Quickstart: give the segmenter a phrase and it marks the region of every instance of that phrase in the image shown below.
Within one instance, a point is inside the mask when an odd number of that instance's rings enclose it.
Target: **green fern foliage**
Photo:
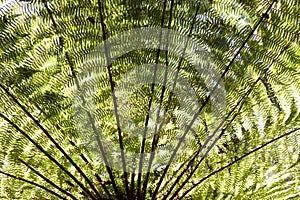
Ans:
[[[173,0],[130,0],[0,0],[0,199],[126,199],[131,200],[162,199],[298,199],[300,194],[299,175],[300,150],[298,145],[300,124],[300,41],[299,36],[300,0],[195,0],[191,1]],[[201,71],[197,70],[194,63],[200,63]],[[212,62],[212,70],[205,68]],[[148,31],[152,34],[137,35]],[[134,44],[141,45],[134,50]]]

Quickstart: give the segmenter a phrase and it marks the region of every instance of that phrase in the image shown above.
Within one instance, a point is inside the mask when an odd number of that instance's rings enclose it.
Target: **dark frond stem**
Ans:
[[[87,177],[84,173],[72,159],[63,149],[52,137],[46,129],[36,120],[24,106],[20,104],[16,98],[11,94],[9,92],[6,88],[3,87],[3,85],[0,85],[0,86],[14,101],[14,102],[18,104],[18,105],[35,123],[46,135],[51,141],[59,150],[59,151],[63,153],[63,154],[71,163],[87,182],[97,195],[101,196],[100,195],[92,183]],[[44,4],[48,12],[51,10],[48,7],[46,2],[44,0]],[[53,17],[50,12],[50,17],[53,23],[54,22],[55,22]],[[54,24],[55,26],[57,25],[55,24]]]
[[[111,193],[109,192],[107,186],[106,188],[106,184],[103,184],[103,180],[101,178],[98,174],[95,174],[96,177],[99,183],[103,188],[103,189],[108,196],[109,197],[111,197]],[[91,166],[91,170],[94,170],[92,168]]]
[[[152,79],[151,89],[151,93],[147,109],[147,114],[145,120],[144,129],[141,147],[140,151],[139,166],[138,176],[137,187],[137,194],[138,200],[143,199],[143,194],[141,194],[142,186],[141,182],[142,180],[142,170],[144,158],[144,153],[145,149],[146,139],[148,129],[148,125],[150,116],[150,112],[152,104],[154,94],[155,84],[156,79],[157,67],[159,60],[161,49],[161,43],[163,35],[162,30],[160,30],[159,41],[159,45],[156,54],[155,66]],[[161,22],[160,27],[162,28],[164,27],[165,15],[167,4],[167,0],[164,0],[163,7]],[[152,139],[155,140],[155,134]],[[172,15],[171,13],[170,18],[171,20]]]
[[[206,146],[207,144],[213,137],[228,119],[231,115],[236,109],[239,106],[238,112],[236,114],[230,121],[229,124],[231,124],[235,118],[239,113],[240,109],[241,110],[246,99],[250,94],[255,85],[259,82],[258,81],[257,79],[252,85],[252,86],[244,95],[234,107],[222,121],[214,131],[212,135],[205,142],[200,150],[195,153],[195,154],[189,162],[186,167],[177,178],[173,185],[170,188],[166,195],[165,194],[163,200],[166,200],[167,198],[171,193],[174,187],[178,184],[180,180],[183,176],[189,169],[195,161],[195,160],[202,151]],[[180,186],[173,194],[171,198],[171,199],[175,197],[189,180],[198,168],[208,153],[218,140],[225,132],[225,131],[229,126],[229,125],[224,128],[220,134],[217,139],[215,139],[213,143],[209,146],[207,151],[204,154],[185,180]]]
[[[182,55],[182,56],[178,64],[177,69],[175,76],[175,79],[172,88],[173,91],[175,87],[176,87],[179,74],[179,71],[184,58],[183,57],[186,51],[187,45],[188,45],[188,41],[186,41]],[[155,152],[154,152],[157,147],[157,146],[159,139],[159,135],[156,134],[156,132],[155,133],[156,138],[153,139],[157,139],[152,142],[152,147],[151,152],[152,152],[149,163],[148,172],[151,168],[152,164],[155,154]],[[196,17],[200,8],[200,6],[199,5],[196,9],[195,15],[194,15],[191,28],[190,29],[188,36],[190,37],[192,33],[192,31],[196,21]],[[162,127],[164,123],[166,118],[164,117],[162,122],[160,125],[158,130],[160,130]],[[167,111],[169,107],[169,104],[167,104],[167,108],[164,111],[163,117],[164,115],[165,117]],[[169,98],[168,98],[167,102],[170,102],[173,94],[170,94]],[[156,131],[156,129],[154,130]]]
[[[11,124],[14,128],[20,132],[41,151],[52,161],[58,166],[69,176],[93,199],[95,199],[94,195],[86,188],[69,172],[57,161],[49,154],[28,135],[23,131],[15,124],[1,113],[0,112],[0,117],[1,117]],[[6,88],[0,83],[0,88],[5,91],[5,92],[9,97],[13,99],[13,100],[26,114],[26,115],[30,117],[34,122],[45,134],[58,149],[74,166],[80,169],[69,156],[62,148],[52,137],[49,133],[31,114]]]
[[[267,9],[267,10],[256,24],[241,46],[238,50],[235,55],[232,59],[227,66],[219,79],[216,84],[213,88],[203,104],[200,108],[195,114],[189,125],[188,125],[186,130],[178,143],[171,157],[168,162],[167,166],[166,166],[160,179],[157,185],[153,196],[152,199],[155,199],[155,197],[157,194],[160,186],[170,166],[170,165],[175,157],[180,146],[191,127],[195,121],[196,119],[202,111],[203,109],[209,101],[211,96],[215,91],[217,87],[218,86],[225,75],[229,70],[229,69],[236,59],[240,53],[243,48],[244,48],[246,44],[249,40],[264,18],[264,14],[267,14],[269,11],[273,6],[276,1],[277,0],[274,0],[269,6]],[[205,145],[204,143],[203,148]]]
[[[80,152],[78,147],[76,145],[72,140],[69,140],[69,142],[76,150],[77,151],[80,153],[80,156],[84,162],[85,162],[88,166],[89,162],[85,156]],[[34,101],[33,104],[41,113],[42,114],[45,116],[47,116],[46,112],[37,104]],[[56,127],[58,131],[63,132],[61,133],[65,134],[65,132],[58,123],[53,127]]]
[[[88,116],[88,118],[91,123],[92,128],[96,138],[97,144],[99,148],[104,161],[106,166],[106,170],[107,170],[110,176],[110,178],[112,182],[112,184],[116,186],[116,184],[111,170],[109,167],[108,161],[106,157],[105,150],[101,141],[100,138],[99,132],[97,130],[94,119],[91,114],[87,109],[86,112]],[[81,90],[78,80],[74,71],[74,68],[70,59],[67,53],[66,56],[66,57],[70,65],[72,72],[73,77],[75,78],[76,86],[78,90]],[[80,96],[83,103],[84,104],[86,104],[86,102],[85,98],[81,95]],[[105,185],[102,185],[103,189],[110,195],[111,195],[107,190],[105,187]],[[91,183],[88,184],[90,184],[94,187],[95,186]],[[95,189],[96,191],[96,188]]]
[[[169,63],[168,60],[168,47],[169,35],[169,31],[171,28],[172,16],[174,4],[174,0],[171,0],[170,13],[169,21],[168,24],[168,28],[166,36],[166,64],[164,78],[163,85],[160,98],[159,106],[156,117],[155,129],[151,146],[151,150],[150,157],[148,165],[148,167],[145,179],[143,183],[142,194],[142,199],[146,199],[146,195],[148,180],[150,176],[150,169],[151,171],[152,164],[154,157],[155,152],[154,152],[157,147],[157,141],[159,140],[159,136],[157,132],[159,130],[157,126],[158,123],[160,118],[160,114],[159,116],[162,106],[163,100],[166,88],[165,86],[167,82],[168,72]],[[149,111],[151,110],[148,110],[148,117],[149,115]],[[158,61],[158,59],[156,64],[157,66]],[[162,21],[162,26],[163,24],[163,19]],[[161,128],[161,126],[158,127]]]
[[[172,188],[178,184],[179,183],[178,181],[180,180],[181,176],[183,176],[185,172],[189,169],[188,166],[194,164],[194,160],[201,151],[201,149],[200,147],[194,154],[194,156],[190,160],[187,165],[186,165],[186,162],[182,163],[179,167],[178,169],[180,170],[175,171],[172,175],[172,177],[176,177],[178,178],[174,181],[174,185],[172,185],[165,196],[166,196],[170,195],[168,193],[171,193]],[[171,184],[172,183],[170,183],[172,179],[168,180],[167,180],[163,187],[162,187],[160,191],[163,191],[167,186]],[[183,173],[182,171],[178,177],[177,174],[178,173],[179,173],[181,169],[185,167],[185,164],[186,166],[186,168],[185,168]],[[222,129],[222,132],[226,131],[224,130],[226,129]],[[201,147],[203,145],[199,146]]]
[[[122,164],[124,176],[124,181],[125,189],[127,196],[128,200],[129,199],[130,191],[129,193],[128,175],[126,169],[126,162],[124,152],[123,141],[120,123],[117,106],[117,101],[114,89],[115,84],[113,78],[113,76],[111,70],[112,65],[111,62],[111,57],[110,57],[106,39],[107,39],[106,26],[104,20],[103,12],[103,8],[101,0],[98,0],[98,9],[100,17],[101,22],[102,36],[107,64],[110,64],[107,67],[109,78],[110,85],[112,94],[113,104],[115,115],[117,125],[117,129],[119,142],[120,149],[122,160]],[[118,188],[117,190],[116,184],[113,184],[116,195],[120,198],[122,198],[119,193]],[[113,179],[113,177],[110,178]]]
[[[132,166],[134,166],[133,172],[131,173],[130,182],[130,188],[129,195],[131,196],[129,200],[135,200],[135,177],[136,175],[134,171],[137,169],[135,167],[136,163],[136,159],[135,156],[132,164]],[[140,20],[138,20],[137,23],[137,28],[141,28]],[[128,7],[127,10],[128,12],[126,13],[129,13],[129,11]],[[137,7],[134,8],[137,9]]]
[[[69,140],[70,144],[75,147],[75,148],[80,154],[80,156],[82,159],[87,165],[91,171],[96,171],[93,168],[93,167],[85,156],[84,154],[80,153],[80,150],[79,149],[73,141]],[[108,190],[106,186],[106,184],[101,184],[103,181],[100,176],[96,173],[94,174],[99,183],[102,187],[105,192],[108,196],[109,198],[111,195],[111,194]],[[58,124],[57,126],[60,128]]]
[[[71,178],[88,194],[90,194],[90,197],[93,197],[91,198],[95,199],[92,194],[91,195],[89,191],[89,190],[84,187],[82,183],[81,183],[69,172],[54,158],[46,151],[37,143],[27,134],[14,123],[9,119],[1,113],[0,112],[0,117],[4,119],[6,121],[11,125],[25,137],[33,144],[53,162],[62,170]]]
[[[19,159],[19,161],[31,170],[40,177],[48,183],[52,185],[54,187],[60,191],[73,199],[77,199],[77,198],[57,185],[54,183],[49,179],[40,173],[32,167],[27,163],[21,159]]]
[[[60,199],[67,200],[67,198],[63,197],[59,194],[41,185],[36,183],[22,178],[8,173],[1,171],[0,170],[0,174],[2,174],[15,179],[18,180],[25,182],[40,188],[54,195]]]
[[[134,184],[135,177],[135,173],[133,173],[135,172],[131,173],[130,180],[130,191],[131,199],[134,199],[134,192],[135,182]]]
[[[111,197],[111,194],[106,186],[106,184],[102,184],[103,180],[102,181],[101,177],[96,173],[94,174],[99,183],[102,187],[105,192],[108,196],[109,197]],[[85,162],[88,166],[91,171],[95,171],[93,168],[93,167],[89,162],[87,158],[81,153],[80,156]],[[77,145],[76,148],[78,148]]]
[[[155,132],[156,139],[155,137],[152,143],[150,162],[149,160],[148,171],[148,172],[150,171],[155,154],[155,150],[157,147],[157,146],[159,139],[159,135]],[[179,74],[179,69],[180,71],[181,64],[183,61],[184,57],[183,57],[186,51],[188,43],[188,41],[187,40],[183,50],[182,56],[178,64],[175,76],[175,78],[174,82],[172,86],[172,91],[176,87]],[[192,31],[196,21],[196,17],[200,8],[200,6],[197,6],[195,14],[193,18],[192,25],[189,32],[188,36],[190,37],[192,33]],[[167,104],[166,108],[163,115],[164,117],[158,129],[160,131],[166,119],[165,117],[166,113],[166,112],[169,108],[169,104]],[[167,102],[170,102],[173,94],[170,94],[170,95],[168,98]],[[184,165],[183,163],[182,167]],[[156,132],[156,129],[155,130]]]
[[[211,138],[215,135],[217,131],[222,125],[227,120],[237,107],[239,104],[241,108],[239,108],[237,113],[234,115],[230,121],[228,126],[221,131],[224,131],[225,131],[233,121],[238,115],[245,101],[245,98],[251,93],[255,86],[261,79],[259,76],[256,80],[245,94],[232,110],[229,113],[226,117],[216,129],[213,133],[211,137],[207,139],[203,146],[204,147]],[[201,151],[198,151],[189,162],[184,171],[179,175],[174,183],[166,194],[164,199],[166,199],[169,194],[170,196],[170,194],[172,190],[179,181],[183,175],[187,172],[189,168]],[[177,195],[179,192],[188,181],[190,177],[194,174],[198,167],[204,159],[206,155],[217,141],[218,140],[215,140],[212,145],[211,145],[192,171],[190,175],[188,176],[184,182],[179,188],[173,195],[174,198],[176,193]],[[269,64],[266,70],[267,71],[271,68],[275,61],[283,52],[287,50],[287,49],[296,38],[298,37],[299,33],[295,34],[291,41],[281,50],[279,54],[277,54],[273,61]],[[225,132],[222,132],[218,138],[220,138],[224,133]]]
[[[185,167],[186,163],[186,162],[182,163],[178,168],[180,170],[175,170],[177,171],[173,172],[172,177],[178,177],[177,174],[178,173],[179,173],[181,168],[182,170]],[[200,149],[202,146],[201,142],[199,145],[200,148],[194,153],[194,155],[187,165],[188,166],[191,161],[191,165],[192,164],[195,162],[191,160],[195,159],[194,157],[200,153],[201,149]],[[165,190],[163,189],[165,188],[169,185],[172,180],[173,179],[168,179],[170,180],[166,180],[166,183],[164,185],[160,190],[161,191]],[[222,129],[222,132],[226,130]],[[177,182],[176,180],[175,183]],[[180,174],[179,176],[181,176]]]
[[[92,128],[96,138],[97,144],[103,157],[104,163],[105,161],[106,168],[108,172],[114,188],[116,188],[116,184],[110,168],[109,167],[107,159],[105,155],[105,151],[101,142],[99,134],[95,125],[95,123],[91,114],[89,111],[86,111],[89,121],[91,122]],[[75,70],[72,62],[70,57],[68,53],[65,53],[69,66],[70,66],[72,75],[75,80],[75,82],[76,86],[79,91],[81,90],[79,82],[76,76]],[[93,190],[99,197],[100,195],[99,193],[93,184],[86,176],[79,167],[78,167],[72,163],[76,169],[77,169],[87,182]],[[46,1],[45,0],[44,5],[49,15],[54,28],[57,33],[59,35],[56,22],[51,11],[47,5]],[[80,96],[83,103],[84,104],[87,102],[81,94]],[[63,49],[63,41],[62,37],[59,37],[60,44],[61,44]],[[108,190],[104,187],[106,186],[102,185],[104,190],[107,192]]]
[[[94,171],[94,170],[90,164],[88,160],[85,156],[85,155],[81,153],[78,147],[73,141],[69,140],[69,142],[74,148],[75,146],[76,152],[77,150],[80,154],[81,159],[85,162],[92,171]],[[34,103],[34,104],[40,112],[46,116],[47,114],[45,112],[38,104]],[[103,188],[107,195],[110,196],[111,196],[111,195],[107,188],[105,184],[100,184]],[[59,126],[61,125],[57,124],[55,126],[60,132],[64,133],[64,130]],[[100,183],[102,182],[102,180],[99,176],[99,175],[95,173],[95,175],[97,179],[99,182]]]
[[[242,156],[238,158],[232,162],[221,168],[211,173],[205,177],[201,179],[201,180],[194,184],[193,185],[193,186],[183,193],[183,195],[179,198],[181,199],[186,195],[192,190],[204,181],[214,175],[227,168],[240,161],[244,158],[254,153],[271,144],[279,140],[280,139],[285,137],[295,132],[300,130],[300,128],[298,128],[275,138],[264,144],[259,147],[258,147]]]
[[[96,171],[93,168],[93,167],[85,156],[84,154],[80,153],[80,151],[78,147],[77,147],[75,143],[69,140],[70,144],[75,147],[75,148],[80,154],[80,156],[82,159],[87,165],[91,171]],[[102,187],[106,194],[107,194],[110,198],[111,194],[108,190],[106,186],[106,184],[101,184],[103,181],[100,176],[96,173],[94,174],[99,183]],[[60,128],[59,125],[58,127]]]

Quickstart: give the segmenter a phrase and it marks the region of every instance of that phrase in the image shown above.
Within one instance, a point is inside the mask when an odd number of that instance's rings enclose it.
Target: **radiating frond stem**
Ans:
[[[174,183],[170,188],[167,193],[162,200],[166,200],[168,196],[169,196],[176,185],[177,184],[178,184],[180,180],[183,176],[189,169],[195,161],[195,160],[202,151],[206,146],[209,141],[215,136],[218,131],[229,118],[234,111],[239,107],[239,108],[234,117],[233,116],[229,122],[230,125],[239,113],[240,109],[241,110],[246,99],[250,94],[255,85],[259,82],[258,78],[252,85],[250,89],[248,90],[234,107],[222,121],[214,131],[210,137],[208,138],[200,149],[200,150],[196,152],[192,158],[188,163],[186,167],[180,174],[177,178]],[[171,199],[175,197],[181,190],[198,168],[199,166],[205,158],[208,153],[213,147],[220,137],[222,137],[229,125],[222,129],[222,130],[220,134],[213,142],[210,146],[208,146],[206,151],[202,156],[200,160],[192,170],[190,173],[180,186],[173,194],[171,198]]]
[[[70,140],[69,139],[69,143],[73,146],[75,147],[76,151],[78,151],[80,154],[81,159],[87,164],[92,171],[94,170],[87,159],[84,154],[80,153],[78,148],[75,143]],[[108,196],[112,196],[111,195],[107,188],[105,184],[99,184],[101,185],[103,189],[106,193]],[[46,113],[45,112],[38,104],[34,103],[34,104],[40,112],[46,116]],[[64,133],[64,130],[61,128],[59,124],[57,124],[53,127],[56,127],[58,131],[59,131],[63,133]],[[99,182],[100,183],[102,182],[102,180],[97,173],[96,175],[95,173],[95,176]]]
[[[178,178],[174,181],[174,182],[170,189],[167,192],[164,196],[164,197],[168,197],[172,191],[171,192],[172,188],[173,188],[178,184],[180,183],[178,182],[176,182]],[[163,192],[166,187],[172,183],[169,183],[173,180],[171,179],[167,180],[166,182],[159,191],[159,192]],[[173,177],[177,177],[177,173],[180,172],[180,168],[181,169],[185,167],[186,163],[182,163],[178,169],[179,169],[179,170],[175,172],[175,175],[171,176]],[[193,161],[188,161],[191,162],[193,165],[194,161]],[[196,153],[197,153],[201,150],[199,149]],[[188,169],[190,168],[186,168],[183,170]],[[180,176],[182,173],[179,175]]]
[[[187,46],[188,45],[188,41],[186,41],[182,55],[182,56],[178,64],[177,69],[175,76],[175,79],[172,88],[173,91],[175,87],[176,87],[179,74],[180,66],[181,68],[181,63],[183,62],[184,58],[183,56],[185,55]],[[153,159],[154,159],[155,153],[156,152],[154,152],[157,146],[159,140],[159,136],[155,131],[155,137],[157,134],[157,138],[153,138],[156,140],[153,140],[151,152],[153,152],[151,155],[149,165],[149,167],[148,172],[151,167]],[[196,9],[195,15],[194,15],[191,28],[190,29],[188,36],[191,36],[192,32],[194,26],[196,21],[196,17],[200,8],[200,6],[199,5]],[[160,125],[158,130],[160,130],[162,127],[166,119],[165,116],[168,109],[169,108],[169,104],[167,104],[167,108],[164,111],[163,117],[164,116],[162,123]],[[170,94],[170,95],[167,102],[170,102],[173,94]],[[156,195],[154,191],[153,197],[153,199]],[[156,193],[158,192],[157,190]],[[156,131],[156,129],[154,130]]]
[[[100,196],[99,192],[97,190],[93,184],[81,169],[70,157],[67,153],[63,151],[63,150],[61,147],[62,151],[61,151],[76,169],[81,175],[89,185],[96,194],[96,195]],[[59,35],[57,25],[53,15],[47,4],[47,1],[45,0],[43,0],[43,2],[52,23],[55,31]],[[68,55],[66,54],[67,59],[70,66],[72,70],[72,74],[74,75],[74,69],[70,59]],[[63,42],[61,36],[60,39],[60,44],[63,45]],[[77,78],[75,79],[75,81],[79,86]],[[54,142],[56,143],[55,140]]]
[[[27,163],[21,159],[18,159],[19,161],[31,170],[41,178],[48,183],[57,189],[61,192],[65,194],[73,199],[77,199],[77,198],[65,190],[60,187],[49,179],[43,175],[35,169],[32,167]]]
[[[101,178],[97,173],[94,173],[95,176],[99,183],[102,187],[105,192],[108,196],[109,197],[113,195],[111,194],[106,186],[106,184],[102,184],[103,180]],[[84,155],[85,154],[80,153],[80,156],[82,159],[88,166],[91,171],[95,171],[95,169],[93,167]],[[78,148],[77,145],[76,148]]]
[[[293,130],[275,138],[264,144],[259,147],[258,147],[242,156],[238,158],[232,162],[223,167],[222,167],[206,176],[199,181],[197,183],[193,184],[193,186],[183,193],[183,195],[179,198],[181,199],[186,195],[192,190],[204,181],[206,180],[215,174],[216,174],[240,161],[246,157],[254,153],[271,144],[272,144],[277,141],[287,136],[300,130],[300,128],[297,128]]]
[[[75,143],[69,140],[69,143],[73,146],[74,146],[76,150],[80,153],[80,156],[82,159],[87,165],[91,171],[95,171],[95,170],[88,160],[85,156],[85,155],[79,152],[79,148],[77,147]],[[94,174],[99,183],[102,187],[105,192],[108,196],[108,197],[112,196],[110,192],[108,190],[106,186],[106,184],[101,184],[103,181],[100,176],[96,173]],[[60,128],[59,125],[58,127]]]
[[[160,98],[158,112],[157,110],[156,121],[154,131],[153,139],[152,140],[150,157],[147,170],[145,179],[143,183],[142,194],[142,199],[145,199],[146,197],[146,193],[148,181],[150,176],[150,172],[152,165],[153,160],[155,156],[155,152],[154,152],[157,147],[157,142],[159,139],[159,135],[156,133],[161,129],[157,129],[158,123],[160,119],[160,114],[162,106],[164,96],[166,88],[165,86],[166,86],[168,75],[168,69],[169,65],[168,60],[168,52],[169,30],[171,29],[172,17],[174,4],[174,0],[171,0],[170,13],[170,15],[168,25],[168,29],[166,35],[166,54],[166,64],[164,78],[163,85]],[[161,21],[162,25],[163,25],[163,20]],[[148,112],[148,119],[149,117],[149,110]],[[158,127],[161,128],[161,126]],[[153,90],[152,93],[154,92]]]
[[[93,199],[96,200],[96,199],[92,193],[73,175],[67,170],[53,157],[45,150],[35,141],[25,132],[14,123],[8,118],[1,113],[0,112],[0,117],[4,119],[6,121],[11,125],[26,138],[42,152],[50,160],[54,163],[71,178],[79,186],[83,189],[84,193],[85,193]],[[1,88],[1,83],[0,86]]]
[[[195,160],[201,151],[203,149],[199,148],[194,154],[192,158],[190,159],[188,163],[185,162],[180,165],[179,169],[185,168],[184,169],[179,175],[176,174],[180,172],[180,170],[176,170],[172,175],[172,177],[177,177],[177,178],[167,192],[166,196],[170,195],[172,189],[177,185],[184,174],[185,173],[189,170],[189,167],[191,167],[193,163],[194,165]],[[167,186],[171,184],[171,179],[169,180],[167,180],[163,187],[162,187],[160,191],[163,191]],[[221,130],[221,132],[220,136],[222,136],[229,127],[230,124],[229,123],[226,127]],[[236,115],[235,117],[240,114],[242,113],[240,111],[242,107],[241,105],[240,107],[236,113]],[[243,111],[247,110],[251,110],[253,108],[247,108],[249,109],[244,109]],[[253,106],[260,104],[258,103],[254,105]],[[201,144],[200,148],[202,146]]]
[[[116,190],[116,183],[113,176],[112,171],[109,166],[109,163],[106,156],[105,150],[101,141],[99,133],[95,124],[94,118],[93,117],[91,113],[87,110],[86,111],[89,120],[91,123],[92,129],[95,135],[98,147],[99,147],[101,155],[102,155],[106,168],[106,169],[108,172],[113,185]],[[78,90],[81,90],[78,80],[74,71],[74,69],[73,65],[72,65],[69,57],[67,53],[66,56],[68,61],[69,61],[73,76],[75,78],[76,86]],[[83,103],[84,104],[86,104],[86,102],[85,98],[81,95],[80,96]],[[107,191],[107,190],[103,184],[102,186],[105,191]],[[89,184],[93,185],[92,183]]]
[[[226,117],[216,129],[213,133],[212,136],[207,139],[203,146],[204,147],[211,139],[222,125],[221,124],[225,123],[225,122],[235,110],[240,104],[239,110],[236,113],[231,119],[228,124],[230,124],[225,128],[221,131],[225,131],[233,121],[238,115],[240,111],[241,110],[247,96],[251,93],[255,86],[261,79],[260,75],[241,99],[235,106],[228,114]],[[197,164],[192,171],[192,172],[186,179],[183,183],[173,195],[171,199],[176,196],[183,187],[188,181],[188,179],[192,176],[199,166],[204,159],[204,158],[217,141],[217,138],[213,143],[208,149],[201,159]],[[184,171],[179,175],[174,183],[170,188],[166,195],[165,195],[164,199],[166,199],[168,195],[170,195],[172,190],[182,177],[183,177],[184,173],[188,171],[188,169],[194,161],[199,154],[200,153],[201,153],[203,148],[201,148],[201,151],[198,151],[189,162]],[[280,53],[276,55],[272,62],[267,66],[266,72],[271,68],[275,61],[283,52],[287,50],[287,49],[290,45],[298,36],[298,34],[295,34],[291,41],[280,51]],[[220,134],[218,138],[220,138],[224,133],[224,132]]]
[[[104,192],[109,196],[107,197],[111,197],[112,196],[108,189],[108,187],[107,189],[105,182],[103,185],[103,181],[99,175],[95,173],[95,175],[99,183],[103,188]],[[91,170],[95,170],[92,168],[91,166]]]
[[[134,193],[135,185],[135,180],[134,182],[135,178],[135,173],[133,173],[135,172],[131,173],[130,180],[130,191],[131,199],[134,199],[135,191]]]
[[[103,10],[103,6],[101,0],[98,0],[98,11],[100,16],[102,33],[102,39],[103,39],[105,55],[107,63],[107,68],[109,77],[109,81],[112,94],[113,104],[113,108],[114,110],[117,127],[118,137],[119,143],[122,162],[122,166],[124,175],[124,182],[126,194],[128,199],[130,198],[129,195],[129,191],[128,176],[126,167],[126,163],[124,151],[123,140],[118,112],[117,106],[117,101],[115,93],[115,88],[114,90],[115,85],[112,74],[111,69],[112,66],[111,57],[109,54],[109,50],[107,44],[107,39],[106,26],[104,21]],[[113,185],[115,192],[118,197],[118,198],[122,198],[120,195],[115,183],[113,183]],[[113,177],[110,178],[113,179]]]
[[[148,129],[148,125],[150,117],[150,112],[152,104],[154,93],[157,69],[158,64],[161,50],[161,43],[163,35],[163,34],[162,30],[160,30],[159,41],[159,46],[156,53],[155,64],[152,80],[151,89],[151,94],[148,103],[147,109],[147,113],[145,119],[144,129],[141,147],[140,152],[138,177],[137,186],[137,190],[138,190],[137,194],[138,200],[143,199],[145,194],[144,193],[145,188],[148,180],[146,180],[143,189],[142,188],[142,183],[141,185],[142,179],[142,170],[144,159],[144,155],[146,140],[147,133]],[[165,16],[165,15],[167,4],[167,0],[164,0],[162,13],[161,24],[160,24],[162,29],[164,26]],[[171,11],[169,19],[169,21],[172,20],[172,8],[174,5],[173,0],[171,6]],[[149,171],[147,171],[146,178],[147,179],[148,179],[149,175]],[[168,30],[168,32],[166,36],[168,41],[169,32]],[[156,134],[153,135],[153,140],[155,140]],[[160,104],[159,110],[161,109],[161,105]],[[140,195],[141,191],[142,190],[142,195],[141,193]],[[158,110],[158,114],[159,116],[159,112]],[[151,154],[152,156],[152,151]]]
[[[18,180],[22,181],[35,186],[44,190],[48,192],[61,199],[66,200],[68,199],[64,197],[63,197],[59,194],[54,191],[51,190],[44,186],[39,184],[32,181],[27,180],[23,178],[10,174],[2,171],[0,171],[0,174],[2,174],[15,179]]]
[[[157,132],[155,132],[156,139],[155,137],[152,143],[151,153],[152,152],[149,163],[148,171],[149,171],[152,165],[152,162],[154,158],[155,154],[155,150],[157,146],[159,139],[159,135],[157,135]],[[177,67],[177,69],[174,82],[172,88],[173,91],[176,86],[179,74],[180,66],[181,68],[181,64],[185,58],[182,56]],[[198,6],[196,9],[196,11],[193,19],[192,24],[190,31],[188,35],[189,37],[192,33],[192,30],[196,21],[196,17],[198,13],[198,11],[200,7]],[[166,113],[169,108],[169,104],[167,104],[167,106],[164,112],[163,116],[164,116],[163,120],[158,129],[158,130],[162,130],[161,129],[166,119],[165,117]],[[188,41],[187,40],[182,54],[183,55],[185,54],[188,43]],[[168,98],[167,102],[170,102],[173,95],[172,92]],[[155,130],[156,131],[157,131],[157,126]],[[163,94],[163,92],[161,93]],[[163,95],[162,96],[163,99]]]
[[[167,165],[164,170],[162,175],[156,187],[154,194],[152,198],[154,200],[156,195],[158,192],[160,186],[170,166],[170,165],[174,159],[184,139],[197,118],[209,101],[211,96],[215,91],[217,87],[218,86],[225,75],[229,70],[231,66],[247,43],[254,33],[263,20],[264,18],[273,6],[277,0],[273,0],[271,4],[268,7],[266,11],[262,15],[259,20],[255,25],[250,33],[237,51],[234,56],[226,67],[224,71],[214,87],[213,88],[203,104],[200,108],[194,115],[194,116],[183,135],[179,141],[169,160]],[[205,146],[205,145],[206,144],[202,145]]]

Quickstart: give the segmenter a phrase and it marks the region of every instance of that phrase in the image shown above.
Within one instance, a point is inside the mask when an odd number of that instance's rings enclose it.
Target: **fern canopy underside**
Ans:
[[[0,0],[0,199],[208,199],[299,199],[299,162],[300,150],[298,145],[300,124],[300,0],[196,0],[192,1],[172,0],[96,0]]]

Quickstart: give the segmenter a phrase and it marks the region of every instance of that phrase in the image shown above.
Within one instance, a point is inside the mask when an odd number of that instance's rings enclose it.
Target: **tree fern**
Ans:
[[[4,199],[225,199],[290,199],[299,197],[299,150],[298,146],[300,94],[299,82],[299,1],[277,0],[252,1],[230,0],[181,1],[173,0],[156,1],[90,0],[43,0],[25,1],[1,1],[0,8],[0,103],[0,175],[0,196]],[[199,65],[202,71],[197,70],[195,63]]]

